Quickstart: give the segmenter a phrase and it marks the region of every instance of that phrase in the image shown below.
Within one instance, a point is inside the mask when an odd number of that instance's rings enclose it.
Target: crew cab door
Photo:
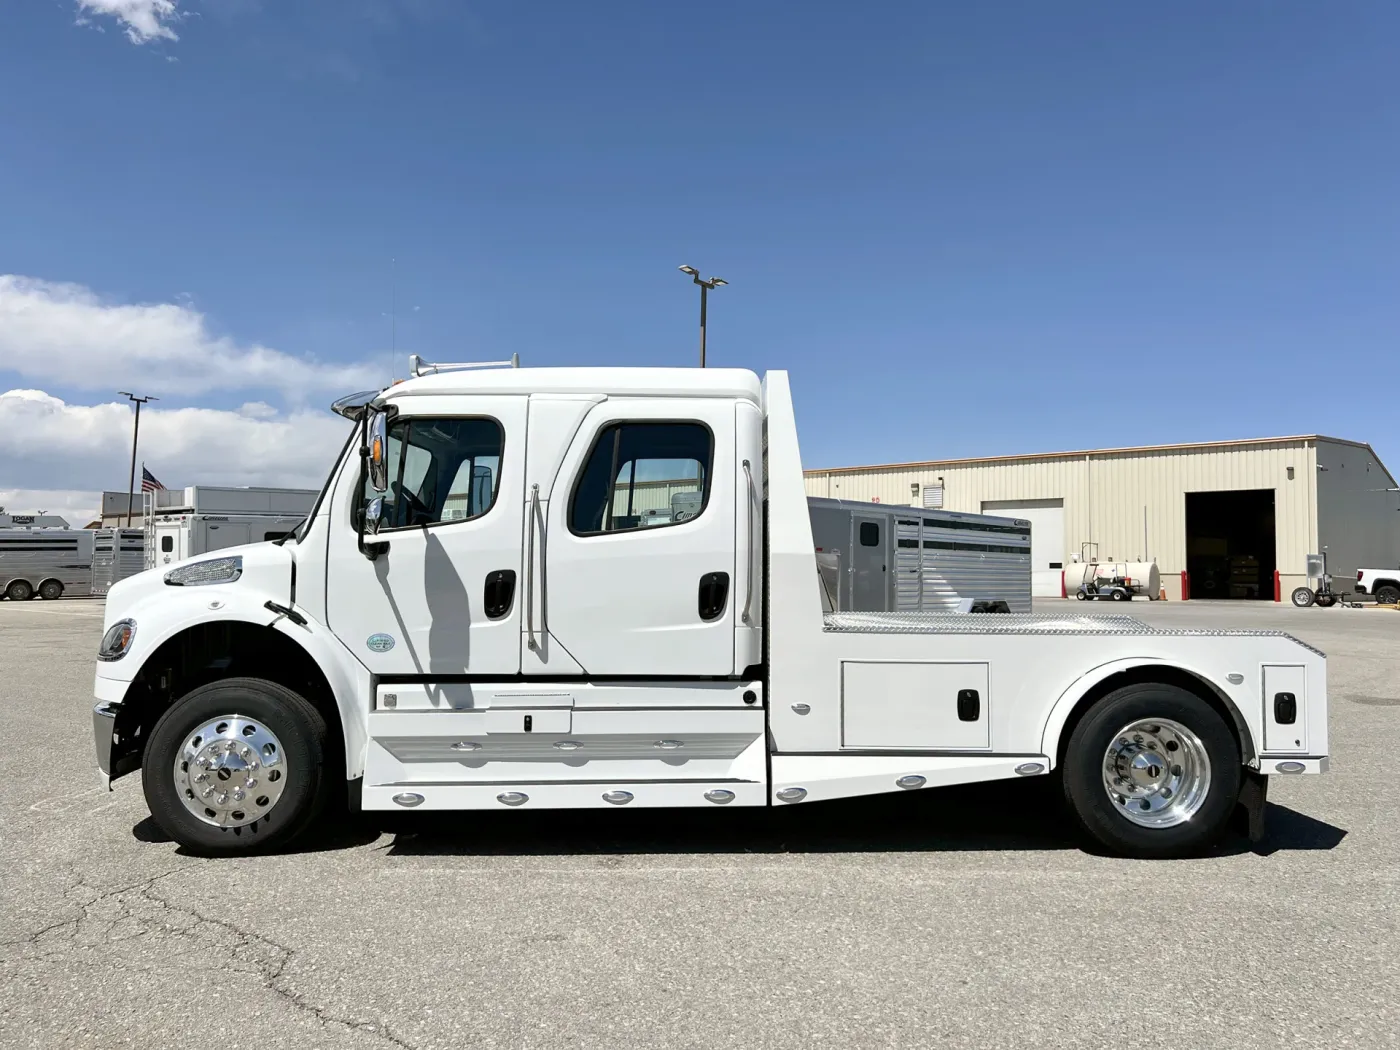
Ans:
[[[448,675],[517,673],[520,669],[521,589],[520,583],[526,404],[525,396],[408,397],[388,428],[389,486],[376,542],[387,542],[389,549],[372,562],[357,550],[354,514],[362,512],[364,496],[353,460],[338,484],[328,553],[326,603],[328,624],[346,646],[375,674]]]
[[[533,549],[521,666],[526,673],[551,673],[553,660],[538,659],[556,645],[587,675],[727,675],[733,673],[736,613],[736,497],[740,489],[735,453],[736,404],[730,399],[620,398],[593,405],[577,428],[552,485],[539,494],[526,492],[526,549]]]

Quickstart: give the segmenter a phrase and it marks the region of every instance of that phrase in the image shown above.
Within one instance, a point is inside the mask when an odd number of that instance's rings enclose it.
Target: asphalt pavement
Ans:
[[[458,1048],[925,1047],[1374,1047],[1400,1044],[1400,854],[1393,759],[1400,750],[1400,612],[1195,603],[1045,604],[1045,611],[1132,614],[1154,623],[1280,627],[1329,653],[1332,773],[1272,781],[1268,838],[1255,847],[1235,838],[1207,859],[1134,862],[1085,853],[1068,834],[1046,780],[953,789],[768,812],[497,813],[332,820],[302,852],[237,861],[186,856],[148,820],[138,775],[98,788],[91,741],[93,655],[101,629],[100,601],[0,603],[0,1047]]]

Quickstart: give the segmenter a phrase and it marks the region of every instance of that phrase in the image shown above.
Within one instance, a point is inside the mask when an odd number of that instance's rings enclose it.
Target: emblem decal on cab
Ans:
[[[369,636],[366,642],[367,648],[374,652],[379,653],[387,652],[393,648],[395,644],[394,638],[387,634],[381,633],[377,633]]]

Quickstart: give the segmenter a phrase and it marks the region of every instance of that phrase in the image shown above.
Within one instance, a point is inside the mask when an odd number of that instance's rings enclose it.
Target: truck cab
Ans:
[[[419,366],[410,380],[337,403],[354,428],[310,516],[287,542],[230,548],[144,573],[111,589],[96,679],[98,764],[109,781],[138,768],[155,819],[188,848],[215,854],[275,848],[298,836],[329,803],[375,810],[791,806],[826,799],[1056,773],[1085,834],[1132,855],[1180,855],[1214,842],[1239,804],[1259,817],[1269,773],[1320,772],[1326,765],[1325,659],[1284,634],[1156,631],[1128,618],[825,611],[787,374],[728,369],[538,369]]]

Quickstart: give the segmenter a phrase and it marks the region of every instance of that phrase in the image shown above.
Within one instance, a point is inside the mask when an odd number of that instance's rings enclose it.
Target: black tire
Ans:
[[[64,590],[63,584],[57,580],[48,580],[41,583],[38,593],[45,600],[57,600],[62,597]]]
[[[1075,595],[1076,599],[1082,601],[1087,600],[1087,594],[1082,590],[1078,590]]]
[[[327,725],[321,713],[302,696],[278,684],[255,678],[230,678],[199,687],[172,705],[158,720],[147,743],[143,759],[143,789],[152,817],[169,836],[191,852],[204,856],[239,855],[266,852],[290,843],[322,810],[332,789],[326,763]],[[280,740],[286,761],[286,783],[279,798],[264,817],[241,827],[220,827],[205,823],[189,811],[179,796],[173,769],[187,734],[198,729],[203,722],[232,713],[265,723]]]
[[[1126,601],[1130,599],[1130,593],[1121,589],[1115,589],[1111,592],[1112,600],[1117,601]]]
[[[1388,584],[1378,587],[1375,591],[1375,598],[1378,604],[1395,604],[1400,603],[1400,588]]]
[[[27,601],[33,598],[34,592],[32,585],[26,580],[19,579],[11,581],[4,594],[12,601]]]
[[[1069,808],[1084,835],[1116,854],[1140,858],[1173,858],[1197,855],[1212,846],[1226,832],[1241,790],[1242,764],[1238,744],[1224,718],[1205,700],[1179,687],[1151,682],[1123,687],[1098,701],[1075,726],[1065,752],[1062,782]],[[1144,827],[1129,820],[1109,796],[1102,776],[1106,751],[1122,728],[1139,720],[1167,719],[1181,724],[1198,737],[1210,761],[1210,783],[1202,803],[1188,821],[1167,827]]]
[[[1316,596],[1316,603],[1319,608],[1329,608],[1335,605],[1337,600],[1336,595],[1327,594]]]
[[[1314,603],[1316,596],[1314,592],[1309,588],[1305,587],[1298,587],[1291,594],[1291,599],[1292,603],[1295,607],[1304,608],[1309,607]]]

